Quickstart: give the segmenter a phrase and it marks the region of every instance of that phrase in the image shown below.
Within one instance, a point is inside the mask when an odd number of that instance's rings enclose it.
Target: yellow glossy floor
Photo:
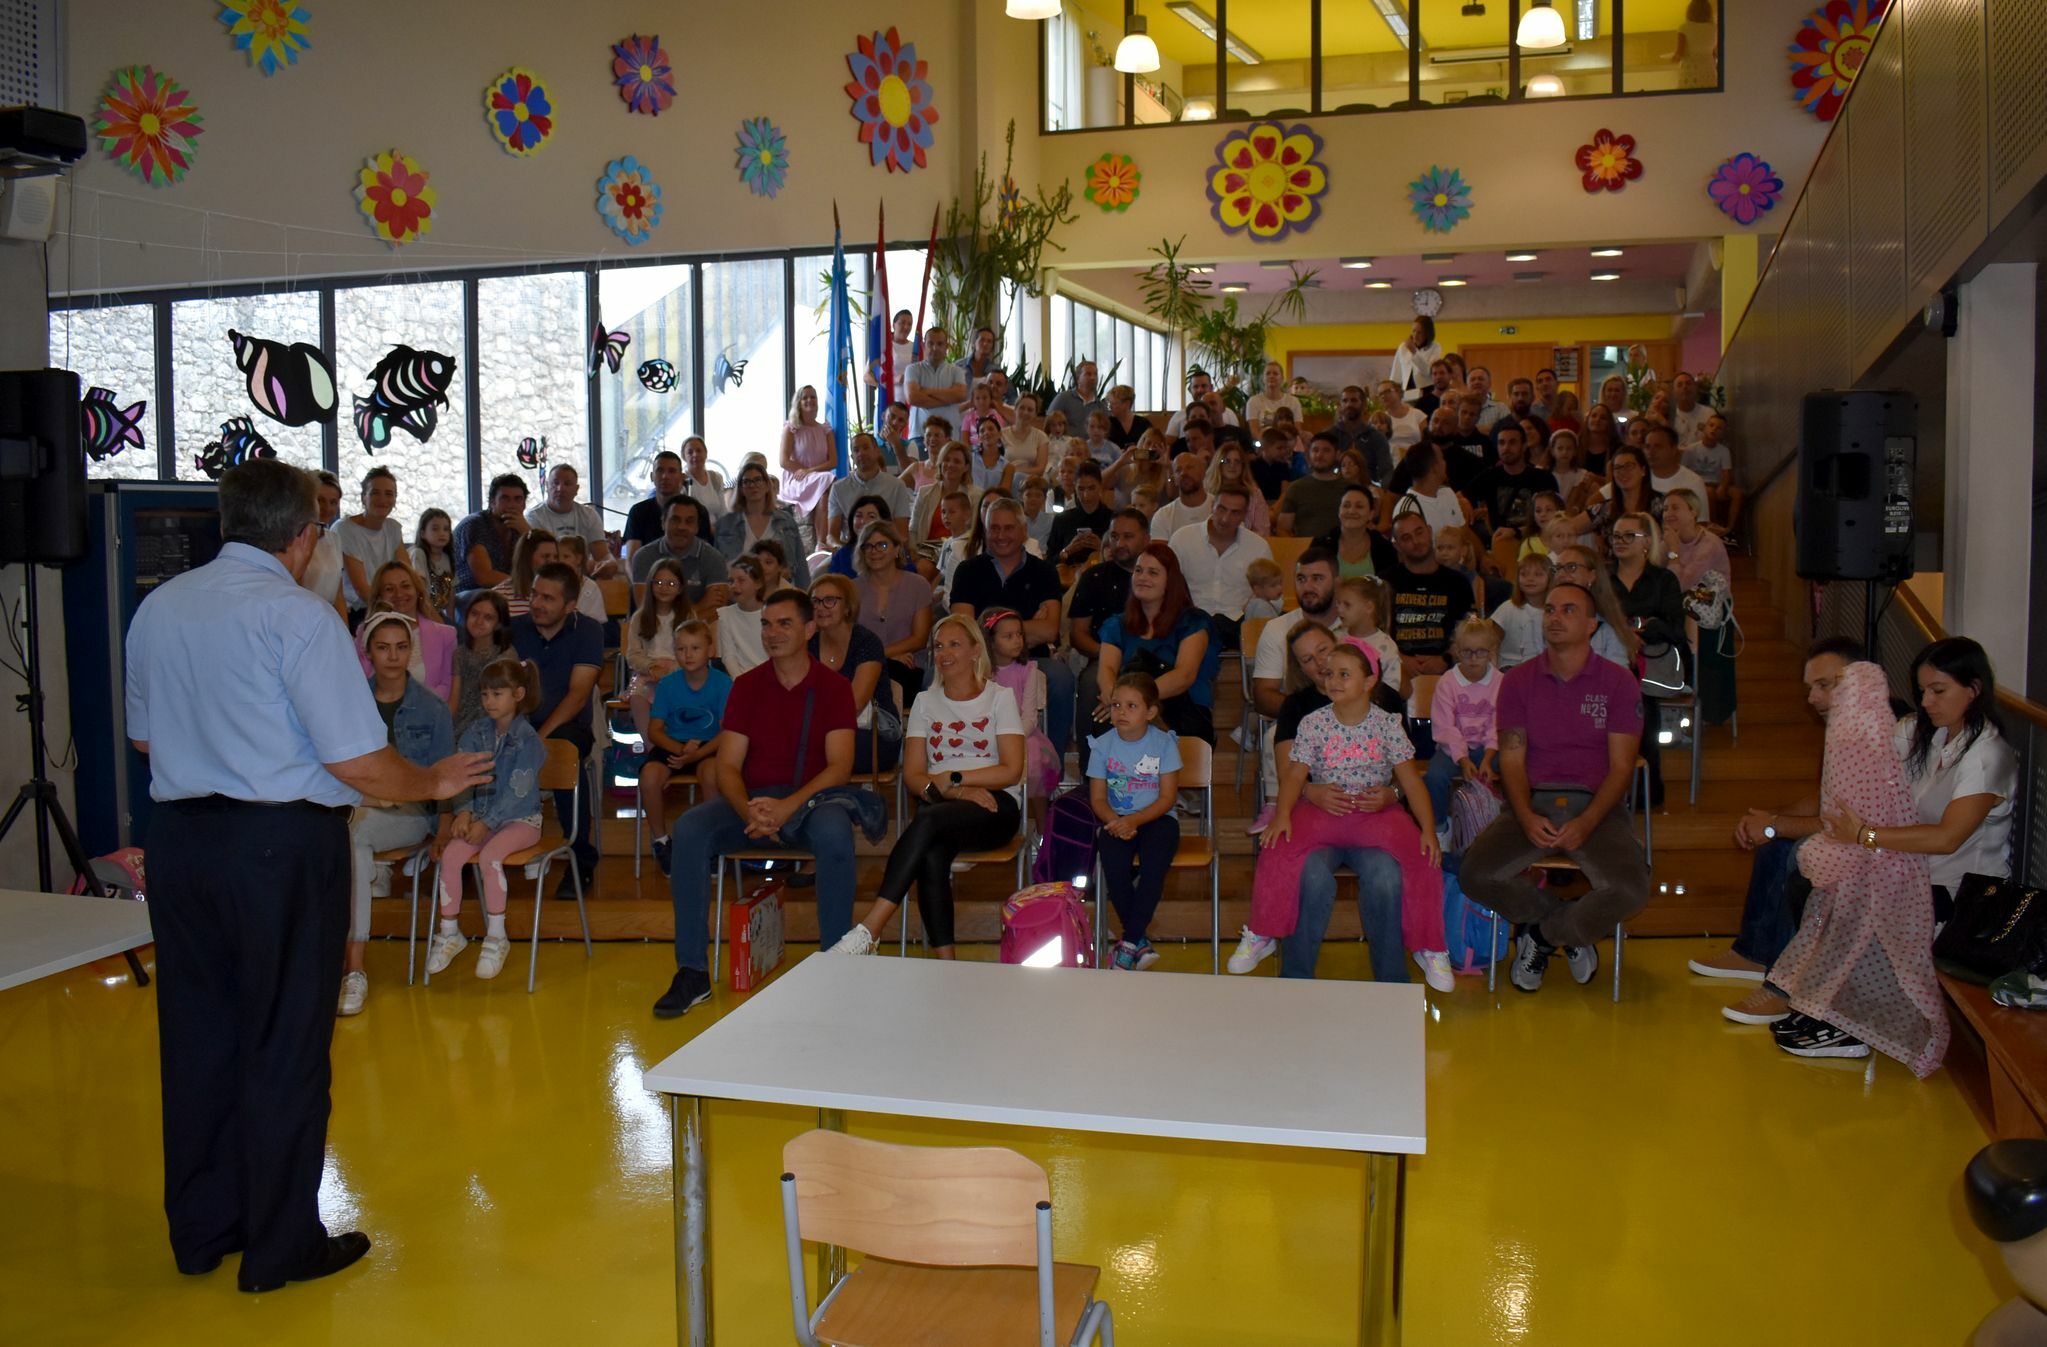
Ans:
[[[524,950],[495,984],[474,980],[469,955],[430,989],[404,986],[402,943],[372,946],[369,1012],[338,1027],[325,1211],[330,1227],[367,1229],[377,1242],[367,1262],[336,1278],[257,1298],[237,1294],[231,1262],[206,1279],[178,1276],[162,1239],[154,994],[131,987],[118,959],[0,994],[0,1341],[12,1343],[661,1343],[674,1341],[668,1125],[660,1101],[640,1090],[639,1073],[734,1003],[729,994],[675,1022],[647,1014],[672,965],[665,945],[544,946],[539,994],[523,992]],[[1413,1346],[1797,1343],[1961,1347],[1977,1319],[2011,1290],[1960,1206],[1958,1176],[1982,1134],[1946,1078],[1917,1082],[1895,1063],[1802,1063],[1716,1015],[1729,992],[1684,970],[1705,941],[1633,941],[1622,1004],[1555,971],[1535,997],[1468,979],[1432,1008],[1428,1031],[1429,1154],[1410,1165],[1404,1339]],[[1051,1168],[1062,1257],[1101,1263],[1124,1344],[1341,1344],[1356,1341],[1361,1167],[1347,1157],[854,1118],[853,1129],[897,1139],[1014,1144]],[[711,1125],[715,1299],[719,1342],[747,1347],[790,1342],[776,1183],[780,1143],[814,1120],[792,1109],[717,1107]],[[1097,1046],[1104,1071],[1146,1049],[1142,1025],[1102,1025]],[[1323,975],[1360,976],[1362,945],[1325,949]],[[1170,951],[1161,969],[1205,969],[1207,951]]]

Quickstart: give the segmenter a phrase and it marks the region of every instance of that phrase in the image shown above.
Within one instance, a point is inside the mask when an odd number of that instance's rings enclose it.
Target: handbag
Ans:
[[[1684,668],[1682,653],[1674,643],[1646,643],[1641,647],[1640,658],[1642,666],[1641,679],[1645,696],[1659,699],[1682,695],[1689,690]]]
[[[2013,971],[2047,972],[2047,894],[2004,877],[1967,874],[1953,896],[1954,911],[1935,939],[1933,953],[1938,969],[1980,986]]]

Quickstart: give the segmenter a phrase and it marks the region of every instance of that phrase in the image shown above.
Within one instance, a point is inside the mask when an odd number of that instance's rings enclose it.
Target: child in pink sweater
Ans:
[[[1495,789],[1498,771],[1497,703],[1504,676],[1494,665],[1503,637],[1502,629],[1492,621],[1474,615],[1460,624],[1453,637],[1454,668],[1439,679],[1431,703],[1431,728],[1436,750],[1424,778],[1439,825],[1448,826],[1452,789],[1460,776]]]

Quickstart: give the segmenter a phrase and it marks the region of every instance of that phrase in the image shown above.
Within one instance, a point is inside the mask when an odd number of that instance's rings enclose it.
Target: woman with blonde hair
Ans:
[[[369,583],[370,603],[412,619],[416,628],[409,664],[410,675],[446,702],[452,693],[454,649],[457,643],[455,629],[443,622],[425,602],[426,585],[405,560],[393,559],[377,569]],[[365,675],[374,673],[366,649],[360,652]]]
[[[1249,503],[1242,525],[1262,537],[1269,537],[1271,530],[1270,508],[1251,470],[1249,452],[1243,445],[1233,440],[1220,445],[1204,479],[1204,490],[1211,498],[1225,486],[1239,487],[1247,493]]]
[[[971,480],[971,451],[965,443],[956,440],[946,444],[938,453],[935,480],[918,490],[914,499],[910,522],[910,544],[913,549],[935,551],[937,545],[947,537],[940,508],[945,497],[956,491],[965,490],[971,499],[977,499],[980,493]]]
[[[809,523],[815,537],[825,537],[823,513],[835,474],[836,448],[831,429],[818,419],[818,396],[814,386],[804,385],[796,391],[780,441],[781,499],[801,519]]]
[[[1611,455],[1623,445],[1618,424],[1612,412],[1602,403],[1595,403],[1586,411],[1580,443],[1580,462],[1589,472],[1603,476],[1609,473]]]
[[[1037,425],[1039,403],[1037,395],[1027,390],[1017,395],[1014,423],[1002,430],[1004,455],[1011,465],[1015,481],[1019,482],[1029,477],[1044,474],[1050,467],[1052,445],[1048,432]]]
[[[764,465],[749,464],[741,468],[735,482],[733,508],[715,521],[712,542],[729,563],[750,552],[763,540],[772,540],[781,547],[793,584],[801,588],[809,583],[808,551],[800,532],[797,515],[777,500],[775,480]]]
[[[1133,495],[1141,488],[1149,487],[1155,492],[1159,503],[1164,504],[1171,496],[1171,479],[1166,467],[1170,455],[1169,446],[1156,430],[1148,430],[1136,443],[1127,449],[1103,472],[1104,489],[1113,489],[1118,509],[1130,507]]]

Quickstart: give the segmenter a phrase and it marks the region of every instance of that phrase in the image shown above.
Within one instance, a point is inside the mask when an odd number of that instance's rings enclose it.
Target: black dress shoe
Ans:
[[[209,1274],[217,1269],[228,1254],[241,1252],[243,1245],[237,1242],[211,1254],[194,1259],[176,1258],[176,1265],[179,1272],[189,1276],[200,1276]]]
[[[361,1259],[371,1248],[371,1238],[360,1232],[349,1232],[341,1235],[329,1237],[313,1261],[297,1271],[261,1280],[252,1280],[245,1275],[238,1282],[241,1291],[253,1294],[265,1293],[281,1289],[287,1282],[315,1280],[340,1272]]]

